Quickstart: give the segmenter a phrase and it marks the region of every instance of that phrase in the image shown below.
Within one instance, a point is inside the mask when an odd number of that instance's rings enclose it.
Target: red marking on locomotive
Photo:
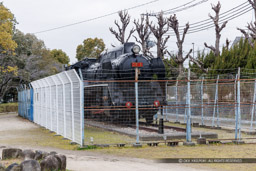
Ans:
[[[130,102],[126,102],[125,106],[128,108],[131,108],[132,107],[132,103]]]
[[[160,105],[160,103],[157,99],[155,102],[154,100],[154,105],[155,107],[159,107]]]
[[[141,62],[132,62],[132,67],[143,67],[143,63]]]

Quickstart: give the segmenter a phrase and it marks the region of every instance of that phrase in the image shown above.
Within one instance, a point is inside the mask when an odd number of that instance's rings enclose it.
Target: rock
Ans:
[[[54,156],[52,155],[47,156],[40,164],[41,168],[41,171],[57,170],[59,170],[59,163],[58,159]]]
[[[42,159],[44,159],[48,156],[50,155],[50,154],[46,152],[42,152]]]
[[[23,161],[20,165],[21,167],[21,171],[41,171],[41,168],[39,163],[35,160],[25,160],[27,161]]]
[[[24,150],[23,152],[22,150],[21,157],[25,160],[31,160],[35,158],[35,152],[34,152],[31,150]]]
[[[13,148],[6,148],[8,149],[3,149],[2,153],[2,157],[3,161],[4,159],[19,158],[21,154],[22,150],[21,149]]]
[[[58,167],[60,170],[62,162],[60,157],[57,155],[53,155],[58,161]]]
[[[43,152],[41,151],[36,151],[35,154],[34,160],[41,160],[43,157]]]
[[[14,163],[10,165],[4,170],[7,171],[13,171],[14,168],[15,170],[15,166],[18,166],[18,164],[16,163]]]
[[[60,158],[61,162],[60,168],[58,169],[62,170],[66,170],[66,156],[65,155],[57,154],[59,155],[55,155],[58,156]]]
[[[10,170],[13,171],[22,171],[21,168],[21,166],[20,165],[16,165]]]
[[[5,171],[5,169],[4,165],[0,163],[0,171]]]
[[[50,155],[56,155],[58,153],[54,151],[52,151],[51,150]]]

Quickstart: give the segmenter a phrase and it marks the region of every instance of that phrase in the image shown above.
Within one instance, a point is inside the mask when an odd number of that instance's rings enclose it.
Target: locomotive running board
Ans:
[[[89,85],[83,87],[85,88],[94,87],[107,87],[109,85],[107,84],[97,84],[93,85]]]

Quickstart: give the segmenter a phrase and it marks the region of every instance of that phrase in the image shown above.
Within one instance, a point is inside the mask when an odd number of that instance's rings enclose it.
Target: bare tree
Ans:
[[[149,24],[149,20],[147,16],[147,22],[149,27],[151,31],[154,35],[157,41],[156,43],[157,45],[157,57],[164,58],[164,53],[166,48],[167,48],[166,44],[170,36],[168,35],[167,37],[163,38],[164,34],[169,30],[169,27],[167,19],[163,17],[163,13],[161,12],[156,16],[157,20],[157,25],[153,25],[153,24],[152,20]]]
[[[251,31],[250,35],[249,33],[248,33],[243,29],[237,28],[237,30],[239,30],[245,37],[245,38],[249,43],[252,48],[254,45],[253,39],[254,40],[256,40],[256,22],[252,23],[249,24],[248,22],[247,29]]]
[[[173,57],[173,60],[178,64],[179,72],[180,73],[184,72],[183,71],[183,64],[184,62],[189,56],[192,51],[192,49],[191,48],[189,52],[184,58],[183,55],[183,45],[185,38],[185,36],[189,28],[189,24],[187,22],[185,29],[184,27],[182,38],[180,37],[179,28],[179,23],[175,14],[172,17],[171,15],[169,19],[168,17],[168,24],[173,30],[176,36],[177,40],[176,44],[177,44],[178,49],[178,53],[175,57],[171,55],[172,54],[168,51],[166,51],[169,55],[169,56]]]
[[[211,46],[208,46],[207,43],[204,43],[205,47],[209,48],[210,49],[214,52],[215,56],[219,56],[220,52],[220,51],[219,47],[221,34],[220,33],[223,29],[224,28],[226,27],[227,21],[225,21],[220,27],[219,24],[219,14],[221,6],[220,2],[217,2],[219,3],[215,6],[216,5],[212,5],[212,9],[213,9],[215,13],[215,17],[214,17],[209,14],[209,17],[213,20],[215,27],[216,36],[215,47]]]
[[[226,40],[226,47],[225,47],[228,51],[230,43],[232,41],[228,40],[228,37]]]
[[[177,42],[176,42],[178,49],[178,54],[175,56],[173,56],[167,49],[166,51],[169,55],[178,65],[179,70],[179,74],[182,74],[184,70],[183,65],[183,64],[187,58],[188,60],[188,58],[200,68],[203,70],[204,70],[202,62],[194,58],[190,55],[192,51],[192,49],[190,49],[188,53],[187,53],[185,57],[183,55],[183,45],[185,38],[186,35],[189,28],[189,23],[186,24],[186,26],[183,31],[182,37],[180,37],[179,27],[179,23],[175,14],[172,17],[171,15],[169,19],[168,17],[168,24],[173,30],[176,36]]]
[[[256,38],[256,21],[254,23],[250,23],[250,25],[248,22],[247,29],[251,31],[251,33],[250,34],[245,31],[244,29],[238,28],[236,29],[239,30],[245,37],[245,38],[249,43],[252,48],[254,45],[253,39],[254,41]],[[250,3],[254,10],[255,20],[256,20],[256,0],[248,0],[249,4]],[[251,39],[250,37],[251,35]]]
[[[256,0],[251,1],[253,0],[248,0],[249,4],[250,3],[254,10],[255,20],[256,18]]]
[[[123,44],[129,41],[130,38],[132,34],[135,30],[134,28],[131,29],[126,40],[125,39],[125,35],[127,27],[130,22],[130,16],[127,11],[121,11],[118,14],[121,22],[121,26],[116,19],[114,22],[118,29],[118,31],[115,31],[111,26],[109,29],[111,33],[115,35],[116,39]]]
[[[147,40],[148,40],[151,33],[149,29],[149,27],[147,23],[143,21],[145,21],[144,15],[143,17],[142,15],[141,20],[134,20],[134,23],[136,27],[136,29],[139,39],[135,36],[133,36],[138,43],[141,44],[143,54],[146,55],[152,56],[152,55],[149,51],[149,47],[147,45]]]

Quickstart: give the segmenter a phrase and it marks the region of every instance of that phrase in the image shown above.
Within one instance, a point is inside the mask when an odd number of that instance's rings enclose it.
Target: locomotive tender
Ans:
[[[134,86],[135,74],[135,68],[131,67],[134,62],[142,64],[143,65],[139,69],[138,84],[139,118],[145,118],[147,123],[153,123],[153,117],[157,112],[159,107],[166,104],[165,97],[165,82],[159,82],[155,79],[161,80],[165,80],[165,67],[161,58],[153,58],[140,54],[140,47],[134,43],[130,42],[122,45],[102,54],[98,59],[94,58],[86,58],[65,69],[76,69],[77,73],[80,74],[79,69],[81,69],[85,87],[84,92],[85,114],[85,118],[93,118],[98,117],[114,121],[126,123],[135,123],[135,90]],[[149,81],[154,79],[156,81]]]

